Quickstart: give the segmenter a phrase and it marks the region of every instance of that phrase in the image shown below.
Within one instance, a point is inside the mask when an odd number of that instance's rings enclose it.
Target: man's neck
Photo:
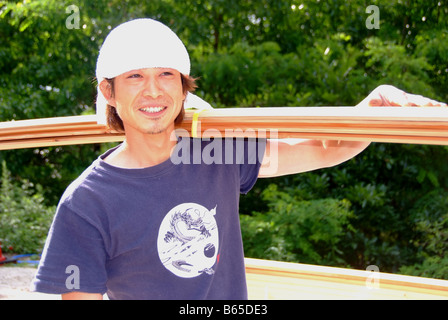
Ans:
[[[132,169],[133,168],[143,168],[157,165],[169,159],[171,155],[172,151],[176,144],[177,140],[174,134],[168,134],[168,132],[164,132],[159,134],[138,134],[136,135],[126,134],[126,138],[122,145],[105,159],[106,162],[112,165],[119,167]]]

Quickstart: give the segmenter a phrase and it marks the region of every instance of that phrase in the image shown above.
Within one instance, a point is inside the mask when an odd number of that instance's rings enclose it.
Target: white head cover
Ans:
[[[169,28],[165,25],[153,19],[137,19],[122,24],[112,30],[106,38],[100,50],[97,62],[96,73],[98,84],[104,80],[113,78],[129,71],[146,68],[171,68],[176,70],[185,75],[190,75],[190,59],[187,50],[182,42],[176,34]],[[190,108],[203,109],[212,109],[209,104],[193,94],[189,93],[184,105],[186,109]],[[98,87],[97,108],[98,123],[106,124],[106,100]]]

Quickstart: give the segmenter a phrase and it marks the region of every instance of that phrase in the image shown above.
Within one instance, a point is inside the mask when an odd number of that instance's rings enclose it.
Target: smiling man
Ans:
[[[167,26],[150,19],[138,19],[118,26],[107,37],[100,51],[97,64],[98,94],[97,111],[110,127],[125,132],[125,142],[101,155],[76,181],[69,186],[60,201],[33,286],[36,291],[59,294],[65,299],[101,299],[105,293],[112,299],[247,299],[247,292],[245,279],[244,256],[238,214],[239,194],[248,192],[257,180],[261,162],[249,162],[250,152],[264,152],[265,141],[260,142],[253,151],[244,141],[243,153],[235,152],[237,143],[233,141],[232,154],[235,160],[228,164],[208,164],[192,162],[176,164],[169,158],[181,145],[172,137],[176,123],[182,120],[186,101],[199,101],[192,93],[196,84],[190,76],[190,60],[183,43]],[[187,140],[191,142],[191,151],[198,146],[201,150],[207,147],[212,141]],[[76,274],[67,274],[65,270],[77,270]]]
[[[250,141],[244,141],[232,139],[230,150],[226,141],[218,142],[226,144],[221,160],[211,164],[194,161],[175,163],[169,157],[178,151],[180,141],[172,138],[176,123],[182,120],[186,100],[193,99],[194,81],[190,76],[190,60],[183,43],[167,26],[150,19],[138,19],[120,25],[109,34],[102,47],[97,61],[98,96],[97,109],[100,117],[104,117],[109,126],[125,132],[125,142],[102,155],[75,181],[68,187],[59,204],[33,285],[36,291],[59,294],[65,299],[101,299],[105,293],[112,299],[247,299],[243,246],[238,215],[239,195],[250,190],[258,178],[296,173],[332,166],[348,160],[369,145],[363,142],[305,141],[292,145],[279,141],[263,140],[256,142],[256,148],[249,147]],[[396,95],[410,102],[417,97],[383,87],[375,91],[360,104],[365,105],[385,101],[392,106]],[[195,148],[207,149],[213,142],[185,138],[193,158]],[[276,153],[275,173],[255,155]],[[436,104],[428,99],[420,97],[419,103]],[[229,149],[233,161],[228,161]],[[75,269],[76,274],[66,272]]]
[[[159,164],[170,157],[170,152],[177,142],[170,138],[175,128],[175,121],[181,113],[187,93],[184,91],[180,72],[174,69],[162,68],[146,68],[123,73],[112,80],[100,82],[100,88],[108,102],[109,108],[115,108],[117,116],[121,119],[126,136],[126,140],[121,147],[107,158],[107,162],[118,166],[139,168]],[[149,134],[152,139],[147,139]]]

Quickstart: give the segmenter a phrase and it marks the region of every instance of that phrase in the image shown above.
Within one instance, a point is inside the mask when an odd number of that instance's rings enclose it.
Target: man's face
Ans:
[[[109,97],[108,101],[110,105],[115,106],[119,115],[123,122],[126,134],[134,132],[138,132],[146,134],[158,134],[168,131],[169,135],[174,129],[174,122],[181,110],[185,97],[182,86],[181,75],[177,70],[166,68],[148,68],[131,71],[123,74],[116,77],[114,83],[114,95]]]

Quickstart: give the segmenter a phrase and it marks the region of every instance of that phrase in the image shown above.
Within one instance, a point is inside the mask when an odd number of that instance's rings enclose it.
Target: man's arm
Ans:
[[[62,300],[103,300],[103,295],[101,294],[88,293],[80,292],[69,292],[71,293],[62,294]]]
[[[287,143],[281,140],[268,140],[264,157],[264,162],[260,168],[259,177],[272,177],[290,174],[305,172],[337,165],[348,160],[362,152],[371,142],[330,141],[310,140],[303,140],[293,144]],[[356,107],[387,106],[445,106],[447,105],[418,95],[409,94],[392,86],[386,85],[382,85],[377,88],[362,101]],[[378,109],[380,113],[382,109]]]
[[[337,165],[350,159],[362,152],[371,142],[330,141],[310,140],[303,140],[293,144],[288,143],[281,140],[267,140],[265,155],[270,155],[264,159],[269,158],[269,162],[262,164],[259,174],[259,178],[265,178],[305,172],[323,168],[331,167]],[[272,153],[276,152],[277,156]]]

